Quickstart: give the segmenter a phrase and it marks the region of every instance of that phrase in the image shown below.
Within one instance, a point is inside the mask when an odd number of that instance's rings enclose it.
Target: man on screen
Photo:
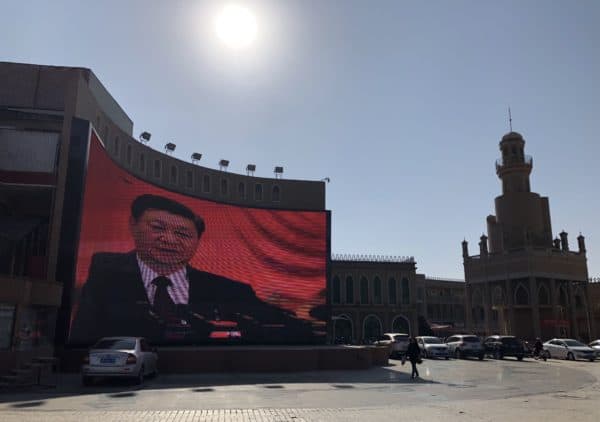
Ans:
[[[153,195],[142,195],[133,200],[129,225],[136,249],[128,253],[96,253],[92,258],[88,278],[83,288],[76,316],[73,321],[70,339],[75,343],[90,342],[104,336],[128,335],[143,336],[158,342],[182,341],[187,342],[200,342],[221,337],[238,338],[251,342],[307,341],[311,334],[310,324],[297,318],[291,313],[259,299],[250,285],[196,269],[188,265],[196,251],[205,228],[204,220],[182,204],[164,197]]]

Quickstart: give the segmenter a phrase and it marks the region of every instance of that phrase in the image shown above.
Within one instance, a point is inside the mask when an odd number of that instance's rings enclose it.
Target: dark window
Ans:
[[[191,170],[188,170],[186,173],[186,186],[191,189],[192,187],[193,189],[193,174]]]
[[[239,196],[241,199],[245,199],[246,194],[245,189],[245,184],[242,182],[240,182],[238,186],[238,192]]]
[[[404,278],[402,280],[402,303],[405,304],[409,304],[410,302],[410,296],[409,283],[408,279]]]
[[[0,304],[0,350],[8,350],[12,345],[13,331],[15,311],[15,305],[5,304]]]
[[[177,170],[176,166],[172,166],[171,169],[171,174],[170,176],[171,184],[177,184]]]
[[[145,172],[145,158],[144,154],[140,154],[139,161],[139,168],[141,172]]]
[[[368,304],[369,300],[369,284],[367,279],[363,277],[360,282],[360,300],[361,304]]]
[[[256,184],[255,187],[255,200],[260,201],[262,200],[262,192],[263,194],[262,185],[260,184]]]
[[[161,177],[161,163],[159,160],[155,160],[154,163],[154,177],[159,178]]]
[[[519,285],[517,288],[515,295],[515,304],[518,305],[527,305],[529,302],[528,292],[526,290],[523,286]]]
[[[346,303],[351,304],[355,303],[354,302],[354,291],[353,280],[351,276],[346,277]]]
[[[126,161],[128,165],[131,165],[132,159],[132,149],[131,145],[127,145],[126,152]]]
[[[335,304],[339,304],[341,300],[341,296],[340,279],[336,276],[336,278],[335,276],[332,283],[333,285],[332,292],[333,290],[332,302]]]
[[[388,282],[388,294],[389,304],[396,304],[397,302],[397,294],[396,281],[394,278],[390,278]]]
[[[203,192],[205,193],[209,193],[210,191],[210,176],[208,175],[204,175],[203,178]]]
[[[275,202],[279,202],[280,200],[280,190],[279,186],[273,186],[272,193],[272,200]]]
[[[382,302],[382,293],[381,280],[377,277],[375,277],[374,282],[374,296],[373,294],[375,304],[381,304]]]
[[[221,182],[221,194],[222,196],[226,196],[228,193],[228,183],[227,179],[222,179]]]
[[[583,308],[583,301],[581,296],[580,295],[576,295],[575,298],[575,307],[579,309]]]

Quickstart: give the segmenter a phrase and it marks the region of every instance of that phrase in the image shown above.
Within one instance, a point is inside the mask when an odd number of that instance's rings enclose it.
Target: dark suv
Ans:
[[[495,335],[486,338],[484,341],[485,354],[491,356],[496,359],[502,359],[506,356],[516,357],[520,361],[522,360],[525,354],[525,349],[521,341],[513,336],[505,336]]]

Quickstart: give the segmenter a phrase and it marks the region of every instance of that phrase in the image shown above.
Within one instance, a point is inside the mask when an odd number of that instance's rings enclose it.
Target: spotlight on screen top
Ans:
[[[172,143],[167,143],[164,148],[166,153],[168,154],[173,152],[176,148],[176,144]]]
[[[226,171],[229,165],[229,160],[225,160],[223,159],[219,161],[219,167],[221,171]]]
[[[256,165],[254,164],[248,164],[246,168],[247,174],[249,176],[253,176],[256,169]]]
[[[202,154],[200,153],[196,153],[196,152],[191,155],[192,163],[195,164],[202,159]]]
[[[283,173],[283,167],[281,166],[277,166],[274,168],[275,178],[281,178]]]
[[[145,143],[149,142],[151,137],[151,133],[144,131],[139,136],[139,141],[143,143]]]

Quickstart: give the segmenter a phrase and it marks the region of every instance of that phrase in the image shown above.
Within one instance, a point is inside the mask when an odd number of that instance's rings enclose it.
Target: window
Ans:
[[[389,304],[396,304],[397,302],[397,296],[396,281],[394,278],[390,278],[388,282],[388,296]]]
[[[377,277],[375,277],[374,282],[374,296],[373,294],[375,304],[381,304],[382,302],[382,293],[381,280]]]
[[[228,193],[228,183],[227,179],[222,179],[221,182],[221,194],[222,196],[226,196]]]
[[[246,195],[245,188],[245,184],[242,182],[240,182],[238,186],[238,194],[240,199],[245,199]]]
[[[139,161],[139,168],[141,172],[145,172],[145,158],[144,154],[140,154]]]
[[[346,277],[346,303],[351,304],[355,303],[354,302],[354,291],[353,280],[351,276]]]
[[[360,281],[360,303],[363,304],[368,304],[369,300],[369,291],[368,280],[364,277],[362,277]]]
[[[518,305],[528,305],[529,301],[529,296],[527,291],[523,285],[519,285],[515,293],[515,304]]]
[[[209,193],[210,191],[210,176],[208,175],[204,175],[203,178],[203,192],[205,193]]]
[[[161,163],[159,160],[155,160],[154,163],[154,177],[156,178],[160,178],[161,176]]]
[[[191,170],[188,170],[186,173],[186,184],[187,188],[192,189],[193,187],[193,174]]]
[[[410,302],[410,298],[409,283],[408,279],[404,278],[402,280],[402,303],[405,304],[409,304]]]
[[[13,330],[15,310],[15,305],[5,304],[0,304],[0,350],[6,350],[10,348],[12,344]]]
[[[170,180],[171,184],[177,184],[177,175],[178,177],[177,167],[175,166],[171,166]]]
[[[127,145],[126,152],[126,159],[127,165],[131,165],[132,159],[132,149],[131,145]]]
[[[332,303],[337,304],[339,304],[341,300],[341,295],[340,280],[336,275],[333,280],[332,285],[333,283],[332,294]]]
[[[280,190],[279,186],[273,186],[272,191],[272,200],[275,202],[279,202],[280,200]]]
[[[260,201],[262,200],[262,185],[260,184],[256,184],[255,187],[255,200]]]

